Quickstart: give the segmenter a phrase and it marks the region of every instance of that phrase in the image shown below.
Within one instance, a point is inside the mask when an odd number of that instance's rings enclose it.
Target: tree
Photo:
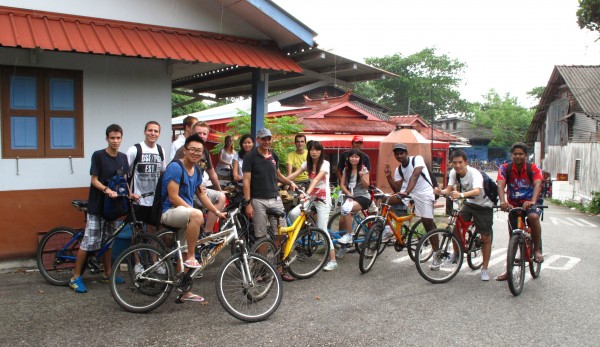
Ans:
[[[421,51],[405,58],[399,53],[381,58],[365,58],[366,63],[371,65],[399,75],[399,77],[373,81],[364,82],[357,84],[356,92],[374,101],[392,108],[392,112],[398,114],[417,113],[427,120],[438,115],[467,112],[469,103],[460,98],[458,87],[461,81],[460,76],[463,72],[466,65],[456,59],[452,59],[446,55],[436,55],[436,48],[426,48]]]
[[[201,101],[198,101],[193,103],[189,104],[176,108],[172,108],[172,118],[197,112],[201,111],[210,107]],[[172,105],[176,105],[189,100],[193,98],[175,93],[171,93],[172,97]]]
[[[600,0],[579,0],[579,8],[576,13],[577,17],[577,23],[581,29],[586,28],[592,31],[600,32]]]
[[[295,150],[294,137],[297,133],[302,132],[303,128],[302,124],[299,124],[296,116],[285,116],[281,117],[264,117],[265,128],[270,129],[273,136],[273,148],[280,160],[280,171],[285,174],[286,168],[287,154]],[[231,122],[227,124],[228,131],[225,133],[233,137],[235,150],[239,149],[236,139],[245,134],[250,133],[251,129],[251,115],[243,110],[238,109],[236,113],[240,116],[234,118]],[[211,152],[214,154],[218,153],[224,144],[221,142],[215,146]]]
[[[486,100],[483,104],[474,104],[472,108],[473,118],[473,122],[475,126],[482,126],[491,128],[492,134],[490,145],[492,147],[508,147],[514,143],[519,141],[523,142],[532,120],[535,111],[518,105],[518,101],[516,97],[511,97],[508,93],[502,98],[496,91],[492,89],[484,96]]]

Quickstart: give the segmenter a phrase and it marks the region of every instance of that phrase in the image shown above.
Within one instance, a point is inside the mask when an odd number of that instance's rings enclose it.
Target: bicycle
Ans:
[[[456,276],[461,269],[464,259],[465,252],[467,256],[467,263],[472,270],[478,270],[483,264],[483,256],[482,252],[483,242],[472,221],[465,221],[459,213],[462,200],[455,200],[456,204],[453,209],[447,227],[442,229],[435,229],[428,232],[419,242],[416,249],[416,255],[415,264],[420,275],[426,280],[432,283],[444,283],[449,281]],[[452,254],[456,257],[450,262]],[[499,208],[499,206],[494,206],[491,208]]]
[[[68,285],[73,272],[79,247],[84,235],[85,227],[76,229],[64,226],[60,226],[49,230],[39,242],[36,254],[37,266],[41,274],[50,284],[62,286]],[[105,241],[100,249],[94,252],[89,252],[82,270],[82,275],[88,267],[93,275],[104,272],[102,257],[117,236],[122,233],[126,226],[130,225],[133,231],[132,244],[143,243],[149,243],[164,249],[164,243],[156,236],[144,231],[143,222],[137,220],[133,208],[133,201],[129,200],[129,216],[119,226],[112,235]],[[88,200],[72,200],[72,206],[84,214],[84,225],[86,225]],[[141,195],[142,197],[151,196],[153,192]]]
[[[177,247],[167,253],[161,249],[145,244],[135,245],[125,250],[114,263],[110,279],[111,294],[118,305],[128,312],[141,313],[152,311],[162,305],[174,288],[179,294],[175,300],[181,304],[183,295],[192,290],[194,277],[212,263],[217,255],[230,243],[240,249],[223,263],[218,273],[215,285],[218,298],[225,310],[234,317],[243,321],[252,322],[265,320],[276,311],[282,300],[283,288],[280,275],[265,257],[248,251],[243,240],[239,238],[235,218],[241,211],[239,207],[231,211],[224,225],[224,230],[198,240],[196,246],[200,249],[207,248],[208,252],[201,252],[200,268],[186,270],[183,265],[182,254],[188,246],[181,246],[180,241],[176,241]],[[136,257],[140,259],[144,270],[135,274],[133,263]],[[176,258],[180,271],[175,273],[172,259]],[[116,279],[120,277],[125,279],[125,283],[119,284]],[[164,273],[158,273],[160,268],[164,269]]]
[[[268,236],[258,239],[252,247],[252,251],[260,254],[264,254],[277,268],[282,268],[282,271],[287,271],[294,277],[298,279],[305,279],[313,276],[324,267],[328,259],[330,249],[329,238],[326,232],[313,226],[308,222],[307,213],[311,208],[314,201],[323,201],[321,198],[307,197],[306,201],[300,204],[300,214],[294,221],[291,226],[286,227],[279,224],[279,219],[285,217],[285,211],[275,208],[270,208],[266,211],[268,215],[277,219],[277,236],[281,238],[279,247],[272,238]]]
[[[525,276],[525,261],[529,263],[530,274],[534,279],[539,277],[541,270],[541,263],[535,261],[533,247],[533,239],[530,233],[530,230],[525,213],[526,211],[521,207],[516,207],[509,211],[508,225],[511,236],[509,241],[507,253],[507,278],[509,289],[514,296],[518,296],[523,291]],[[549,206],[535,205],[531,207],[543,209]],[[516,228],[512,228],[511,219],[516,220]],[[543,212],[541,218],[543,221]]]
[[[395,239],[394,246],[395,251],[399,252],[406,248],[411,260],[415,260],[415,252],[417,244],[424,233],[424,229],[421,225],[423,221],[419,220],[409,228],[411,222],[414,217],[413,207],[414,203],[409,197],[404,203],[408,206],[408,215],[399,216],[392,208],[388,200],[395,195],[384,194],[382,202],[376,216],[370,216],[375,218],[370,227],[360,248],[359,267],[362,274],[369,272],[373,266],[377,258],[385,249],[388,243],[382,241],[383,232],[386,225],[389,225]],[[362,223],[368,223],[367,219]],[[409,225],[404,224],[408,221]]]

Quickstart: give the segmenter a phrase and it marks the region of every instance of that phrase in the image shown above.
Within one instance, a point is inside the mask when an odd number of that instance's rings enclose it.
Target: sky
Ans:
[[[474,0],[416,0],[411,1],[399,0],[346,1],[338,0],[274,0],[278,5],[318,34],[315,39],[320,48],[359,62],[364,62],[364,58],[389,56],[398,53],[405,57],[418,52],[427,47],[435,47],[438,55],[445,54],[466,64],[465,72],[461,75],[463,82],[459,89],[463,98],[469,101],[484,101],[483,97],[492,87],[502,96],[508,93],[517,98],[520,105],[528,107],[535,106],[535,102],[525,94],[535,87],[546,86],[555,65],[600,65],[600,41],[594,42],[600,35],[578,27],[576,22],[577,0],[510,0],[496,1]]]

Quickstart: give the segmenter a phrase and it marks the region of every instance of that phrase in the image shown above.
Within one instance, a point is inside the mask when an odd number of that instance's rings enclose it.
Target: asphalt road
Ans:
[[[466,268],[448,283],[435,285],[422,279],[405,251],[398,253],[388,247],[369,274],[360,275],[357,254],[349,254],[341,260],[339,269],[329,273],[321,272],[311,279],[284,284],[284,298],[278,311],[267,321],[251,324],[240,322],[225,312],[216,297],[214,278],[219,266],[217,260],[195,284],[194,291],[206,297],[206,303],[174,304],[174,295],[162,306],[149,314],[133,314],[123,311],[113,300],[107,285],[95,282],[93,276],[84,277],[90,292],[78,295],[68,288],[48,285],[36,271],[0,274],[0,346],[79,345],[93,346],[110,345],[317,346],[326,345],[380,346],[513,345],[536,346],[597,346],[597,328],[600,324],[600,302],[597,289],[600,284],[600,267],[596,261],[600,236],[600,218],[587,216],[561,207],[551,207],[547,211],[543,225],[545,260],[540,278],[527,280],[522,295],[514,298],[505,282],[481,282],[477,272]],[[498,213],[495,222],[495,235],[490,270],[493,277],[504,271],[507,239],[505,213]]]

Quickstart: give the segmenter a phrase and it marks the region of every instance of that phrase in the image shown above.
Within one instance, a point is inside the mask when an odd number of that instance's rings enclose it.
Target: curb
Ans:
[[[16,260],[0,261],[0,274],[29,271],[34,270],[38,271],[37,270],[37,263],[35,259],[23,259],[21,260]]]

